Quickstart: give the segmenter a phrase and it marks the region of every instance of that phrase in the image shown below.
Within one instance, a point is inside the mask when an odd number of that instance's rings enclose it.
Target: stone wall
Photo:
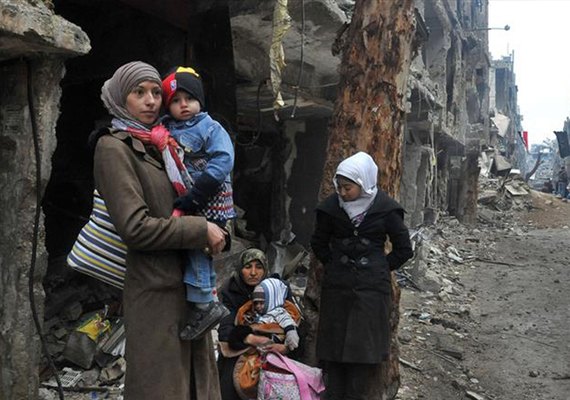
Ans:
[[[51,157],[56,144],[55,127],[59,113],[60,84],[64,71],[63,58],[87,52],[90,47],[88,38],[79,28],[56,15],[41,2],[33,4],[26,1],[0,0],[0,112],[0,369],[0,399],[7,400],[36,399],[38,387],[38,367],[41,355],[38,336],[33,321],[29,293],[32,287],[39,321],[43,320],[44,294],[41,282],[46,270],[47,260],[44,244],[43,217],[39,220],[35,272],[30,279],[38,191],[42,195],[51,171]],[[37,139],[40,162],[36,163],[31,119],[33,115],[37,122]],[[36,177],[37,167],[41,170],[39,181]],[[28,92],[28,82],[32,83]]]
[[[58,105],[61,92],[59,82],[64,71],[62,60],[43,58],[32,62],[29,69],[24,61],[5,62],[0,69],[0,150],[2,162],[0,166],[0,218],[1,222],[0,237],[0,364],[2,368],[2,379],[0,383],[0,399],[35,399],[38,383],[38,365],[40,357],[39,339],[33,322],[29,296],[29,282],[31,267],[32,241],[36,202],[36,166],[30,116],[33,111],[37,118],[41,174],[40,189],[43,193],[51,168],[51,158],[56,142],[54,132],[59,110]],[[43,219],[40,224],[33,288],[40,321],[43,314],[43,290],[41,282],[46,270],[47,261],[44,241]],[[33,99],[36,109],[32,111],[29,106],[27,92],[27,77],[30,72],[33,78]]]

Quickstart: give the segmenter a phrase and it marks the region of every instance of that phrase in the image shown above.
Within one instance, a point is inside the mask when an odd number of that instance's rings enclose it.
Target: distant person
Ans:
[[[554,192],[554,188],[553,183],[551,178],[549,178],[543,183],[543,187],[541,189],[542,192],[551,194]]]
[[[566,188],[568,184],[568,176],[564,164],[560,169],[558,174],[557,189],[557,197],[562,198],[566,198],[567,192],[566,193]]]

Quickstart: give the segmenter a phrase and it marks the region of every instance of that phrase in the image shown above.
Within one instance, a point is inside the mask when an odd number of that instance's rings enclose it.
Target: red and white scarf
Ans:
[[[156,125],[149,129],[139,124],[134,124],[122,119],[114,118],[112,122],[113,127],[127,132],[144,144],[155,146],[161,153],[167,174],[178,196],[182,196],[187,194],[188,188],[193,185],[193,181],[191,177],[183,163],[183,151],[174,139],[170,136],[170,132],[162,125]],[[180,210],[175,209],[172,214],[178,216],[185,214]]]

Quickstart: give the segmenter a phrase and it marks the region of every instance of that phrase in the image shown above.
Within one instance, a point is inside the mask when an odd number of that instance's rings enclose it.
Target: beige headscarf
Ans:
[[[102,88],[101,98],[105,106],[111,115],[123,120],[134,121],[140,124],[140,121],[135,121],[133,117],[130,115],[125,106],[127,97],[136,85],[143,81],[150,81],[155,82],[159,85],[162,84],[158,71],[152,66],[146,63],[139,61],[135,61],[123,65],[116,70],[112,77],[105,82]]]

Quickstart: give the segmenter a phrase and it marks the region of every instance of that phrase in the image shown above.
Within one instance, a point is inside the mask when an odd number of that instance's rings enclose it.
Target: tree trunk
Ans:
[[[331,122],[329,142],[320,194],[321,199],[334,191],[332,180],[337,166],[343,159],[359,151],[364,151],[370,154],[379,166],[379,182],[382,189],[392,196],[398,196],[401,174],[401,152],[403,132],[405,121],[405,96],[409,70],[415,46],[413,42],[415,27],[413,1],[356,0],[354,14],[342,47],[341,80]],[[378,384],[368,398],[373,399],[393,398],[399,386],[398,349],[396,340],[399,315],[400,290],[393,284],[394,305],[392,319],[392,359],[378,371]],[[322,266],[314,261],[305,295],[305,304],[308,327],[306,361],[313,364],[317,361],[314,351]]]

